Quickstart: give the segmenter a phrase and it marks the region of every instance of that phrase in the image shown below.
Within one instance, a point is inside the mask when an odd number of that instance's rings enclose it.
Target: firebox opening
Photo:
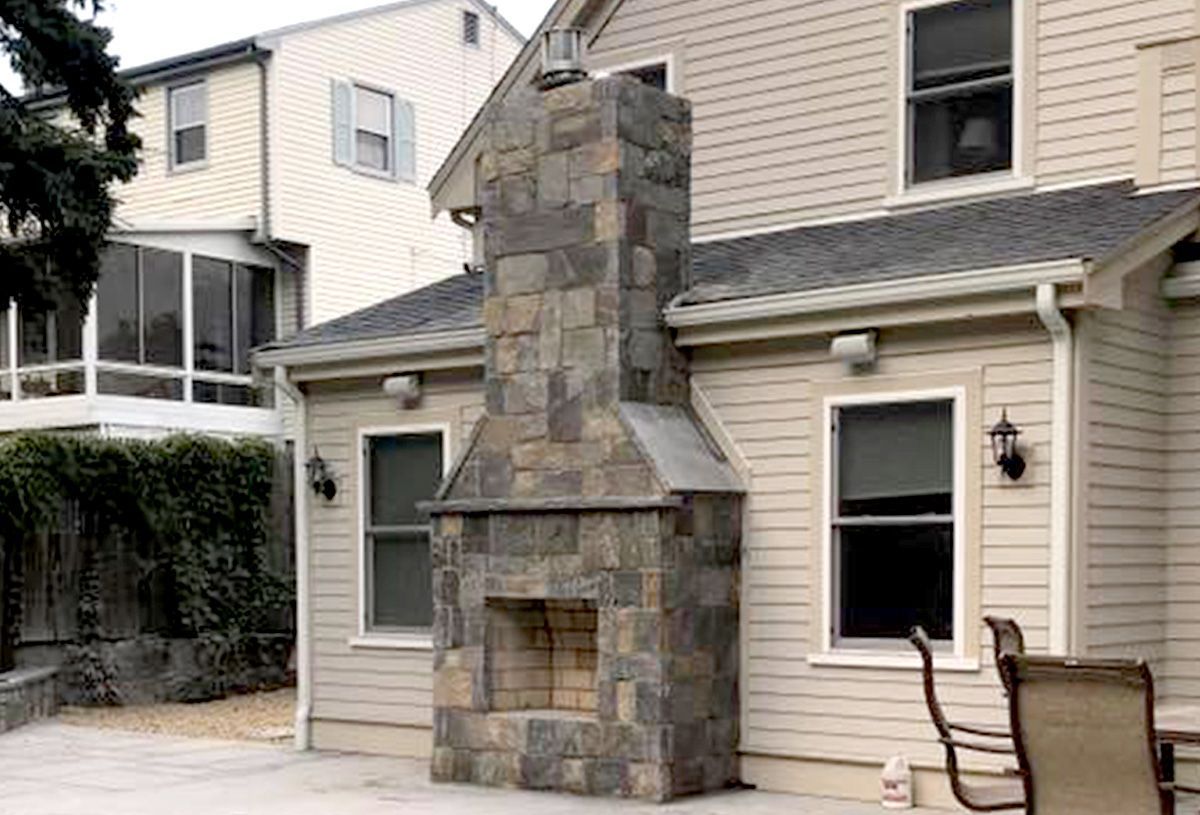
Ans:
[[[592,714],[596,713],[597,615],[595,602],[583,600],[488,599],[487,660],[492,711],[546,710]]]

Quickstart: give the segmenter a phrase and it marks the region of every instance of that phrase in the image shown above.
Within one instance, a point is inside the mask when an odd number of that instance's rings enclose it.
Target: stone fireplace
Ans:
[[[434,503],[435,688],[433,779],[659,800],[723,787],[736,781],[741,485],[689,409],[687,363],[661,322],[661,309],[685,288],[690,271],[689,230],[691,115],[688,103],[627,78],[613,77],[549,90],[517,92],[492,115],[478,169],[485,241],[486,413]]]

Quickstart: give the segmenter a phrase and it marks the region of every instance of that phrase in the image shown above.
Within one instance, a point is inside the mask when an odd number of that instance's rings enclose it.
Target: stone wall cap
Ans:
[[[44,681],[57,675],[60,670],[56,667],[37,667],[33,668],[23,668],[0,674],[0,691],[13,689],[27,685]]]
[[[582,497],[568,496],[562,497],[517,499],[494,498],[420,502],[417,509],[434,515],[461,514],[548,513],[573,512],[614,512],[656,509],[677,509],[684,505],[683,499],[678,497],[636,496]]]

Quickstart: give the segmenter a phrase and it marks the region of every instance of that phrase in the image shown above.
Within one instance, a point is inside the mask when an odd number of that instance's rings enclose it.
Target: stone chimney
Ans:
[[[435,634],[435,779],[661,800],[725,786],[736,780],[740,484],[688,409],[687,364],[661,321],[662,308],[686,286],[689,270],[690,107],[686,102],[627,78],[615,77],[515,95],[493,115],[479,169],[485,240],[486,414],[434,504]]]

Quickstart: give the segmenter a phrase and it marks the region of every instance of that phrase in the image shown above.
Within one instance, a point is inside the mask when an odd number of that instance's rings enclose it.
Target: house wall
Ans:
[[[896,115],[900,73],[898,0],[748,0],[734,4],[718,0],[627,0],[602,27],[591,51],[598,61],[616,63],[657,50],[673,53],[682,73],[677,90],[695,103],[693,225],[697,237],[801,224],[812,220],[882,211],[893,204],[898,125]],[[1196,0],[1027,0],[1026,47],[1030,122],[1023,128],[1030,174],[1041,185],[1134,175],[1138,73],[1137,44],[1191,33],[1196,25]],[[1170,157],[1170,178],[1193,173],[1179,155]],[[1172,106],[1180,105],[1188,80],[1171,78]],[[1172,130],[1171,144],[1190,138]]]
[[[1171,441],[1168,409],[1172,390],[1170,340],[1172,316],[1160,292],[1162,268],[1156,264],[1126,278],[1124,309],[1086,312],[1079,316],[1082,394],[1080,472],[1083,512],[1078,540],[1082,541],[1079,608],[1081,641],[1076,650],[1098,657],[1141,656],[1159,668],[1167,645],[1167,569],[1168,563]]]
[[[1200,301],[1194,300],[1173,308],[1170,336],[1170,388],[1167,403],[1168,474],[1166,499],[1169,525],[1166,662],[1164,672],[1166,693],[1172,702],[1200,703],[1200,510],[1197,495],[1200,488]]]
[[[449,453],[451,458],[461,450],[483,408],[482,378],[475,371],[426,374],[422,403],[418,409],[401,411],[395,401],[384,396],[378,378],[309,386],[307,403],[308,441],[331,466],[340,488],[333,502],[316,497],[310,502],[311,594],[313,674],[313,738],[315,748],[375,752],[409,756],[427,756],[430,752],[432,715],[432,646],[403,649],[355,645],[362,611],[359,595],[359,471],[361,456],[357,448],[360,429],[439,425],[450,426]]]
[[[431,207],[426,185],[519,49],[517,41],[489,15],[480,13],[481,43],[478,48],[462,44],[462,11],[480,9],[470,2],[432,2],[387,14],[364,15],[344,22],[288,33],[273,47],[271,108],[273,228],[277,238],[310,245],[309,322],[321,322],[460,272],[463,263],[471,260],[470,236],[443,215],[431,223]],[[354,172],[332,162],[331,83],[334,79],[355,81],[391,91],[414,104],[416,111],[417,179],[411,184]]]
[[[693,380],[751,472],[745,540],[743,602],[743,775],[770,788],[857,797],[871,794],[883,760],[901,753],[921,767],[941,767],[942,756],[923,701],[919,670],[816,666],[807,658],[820,649],[813,638],[814,594],[819,578],[812,573],[812,548],[819,532],[813,517],[813,492],[821,477],[810,470],[817,441],[813,436],[816,383],[843,382],[850,378],[842,365],[830,360],[827,337],[805,342],[716,347],[694,352]],[[877,371],[861,378],[865,388],[882,378],[966,371],[980,377],[982,407],[967,441],[979,447],[982,558],[967,584],[977,584],[979,613],[1013,616],[1025,627],[1031,649],[1044,650],[1048,642],[1048,571],[1051,390],[1051,347],[1045,331],[1031,318],[881,332]],[[980,633],[977,670],[938,672],[939,691],[954,720],[1002,725],[1006,712],[990,652],[990,634]],[[986,431],[1005,407],[1020,429],[1029,469],[1020,482],[1007,482],[992,463]],[[946,800],[942,774],[922,775],[919,794],[925,802]],[[826,762],[845,762],[840,770]]]
[[[254,64],[243,64],[214,69],[207,74],[209,122],[208,135],[208,160],[203,168],[172,171],[169,166],[167,93],[170,83],[144,87],[136,107],[140,115],[130,126],[143,140],[139,175],[115,191],[120,202],[117,211],[118,222],[183,220],[196,221],[258,217],[260,213],[260,192],[259,67]]]

